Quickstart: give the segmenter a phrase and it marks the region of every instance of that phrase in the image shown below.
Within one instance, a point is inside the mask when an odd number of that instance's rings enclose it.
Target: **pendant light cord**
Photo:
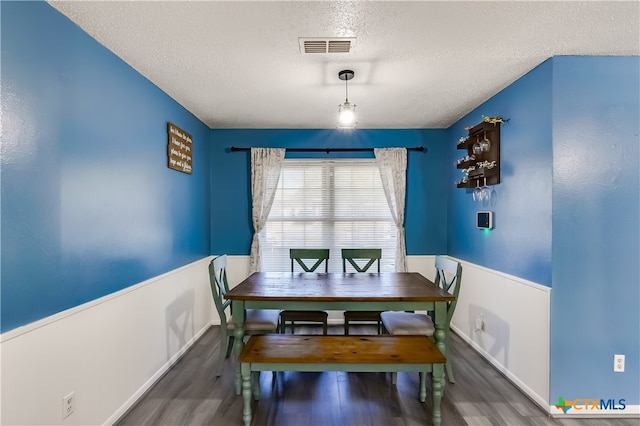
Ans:
[[[349,79],[345,78],[345,102],[348,102],[348,83],[347,85],[348,80]]]

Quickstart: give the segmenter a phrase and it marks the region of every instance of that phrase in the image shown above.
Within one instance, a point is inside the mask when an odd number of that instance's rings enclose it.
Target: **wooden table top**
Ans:
[[[422,302],[451,301],[456,300],[453,296],[439,288],[432,282],[418,273],[385,272],[381,273],[288,273],[256,272],[228,292],[224,297],[233,300],[253,300],[286,301],[297,300],[330,302],[351,301],[373,302],[380,301],[401,301]]]

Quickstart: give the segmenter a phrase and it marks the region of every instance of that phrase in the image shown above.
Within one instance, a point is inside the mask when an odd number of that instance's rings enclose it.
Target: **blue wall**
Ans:
[[[562,395],[565,399],[584,398],[626,399],[628,405],[640,403],[640,161],[640,58],[636,57],[555,57],[553,61],[553,142],[554,170],[553,199],[553,283],[551,311],[551,370],[550,393],[552,402]],[[626,373],[613,373],[613,354],[626,354]]]
[[[472,199],[472,189],[457,189],[451,183],[449,191],[448,254],[488,268],[504,272],[551,287],[551,218],[552,214],[551,197],[552,180],[551,99],[551,61],[546,61],[480,106],[449,128],[450,182],[458,179],[463,175],[453,165],[456,159],[466,155],[466,151],[456,150],[456,144],[459,138],[467,134],[463,127],[475,125],[482,121],[482,116],[500,116],[509,121],[501,126],[501,183],[493,187],[492,204],[486,207]],[[480,210],[493,210],[495,229],[488,231],[476,229],[476,213]]]
[[[209,255],[209,128],[45,2],[2,2],[1,6],[2,124],[1,190],[1,332],[9,330],[116,291]],[[194,141],[193,174],[189,176],[166,167],[166,122],[171,122],[191,133]]]
[[[450,255],[552,287],[551,304],[550,404],[559,398],[625,399],[627,405],[640,404],[640,228],[640,168],[639,131],[640,59],[636,57],[555,57],[545,62],[474,110],[449,129],[451,162],[464,154],[455,151],[455,141],[465,133],[462,127],[478,123],[484,115],[498,115],[510,120],[501,127],[502,183],[496,186],[495,229],[487,232],[476,230],[473,214],[482,207],[471,200],[471,190],[450,188],[448,246]],[[626,354],[626,373],[613,373],[613,354]]]
[[[214,130],[212,134],[211,155],[212,181],[225,183],[213,185],[211,226],[212,234],[212,252],[239,255],[249,255],[253,230],[251,222],[250,201],[250,152],[227,152],[230,146],[249,147],[343,147],[347,148],[368,147],[408,147],[423,146],[427,148],[427,153],[408,151],[406,210],[405,220],[407,255],[443,254],[447,252],[446,239],[446,204],[447,188],[450,184],[448,171],[450,167],[446,159],[447,134],[445,130],[370,130],[360,129],[356,131],[323,130]],[[348,157],[352,158],[363,157],[373,158],[373,153],[354,153],[287,153],[286,158],[314,157],[329,158]]]

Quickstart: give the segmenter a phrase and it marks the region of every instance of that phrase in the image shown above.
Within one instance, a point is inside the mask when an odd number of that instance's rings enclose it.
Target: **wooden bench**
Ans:
[[[242,393],[244,401],[243,418],[245,426],[249,426],[252,418],[251,407],[251,377],[261,371],[291,371],[310,372],[333,371],[362,372],[396,372],[403,371],[418,372],[420,376],[420,401],[426,401],[426,372],[433,371],[433,425],[438,426],[441,422],[440,404],[444,383],[444,365],[446,358],[427,336],[392,336],[386,335],[360,336],[295,335],[271,334],[269,335],[251,336],[245,345],[239,357],[241,365]],[[253,389],[254,399],[259,400],[259,384],[256,378]]]

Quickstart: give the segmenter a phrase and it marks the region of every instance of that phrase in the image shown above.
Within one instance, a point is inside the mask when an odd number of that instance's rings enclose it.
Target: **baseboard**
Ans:
[[[207,324],[200,330],[177,352],[133,394],[132,394],[128,400],[105,421],[104,425],[109,426],[113,425],[131,409],[145,393],[149,391],[157,381],[158,381],[168,372],[193,345],[213,324],[213,322]]]

